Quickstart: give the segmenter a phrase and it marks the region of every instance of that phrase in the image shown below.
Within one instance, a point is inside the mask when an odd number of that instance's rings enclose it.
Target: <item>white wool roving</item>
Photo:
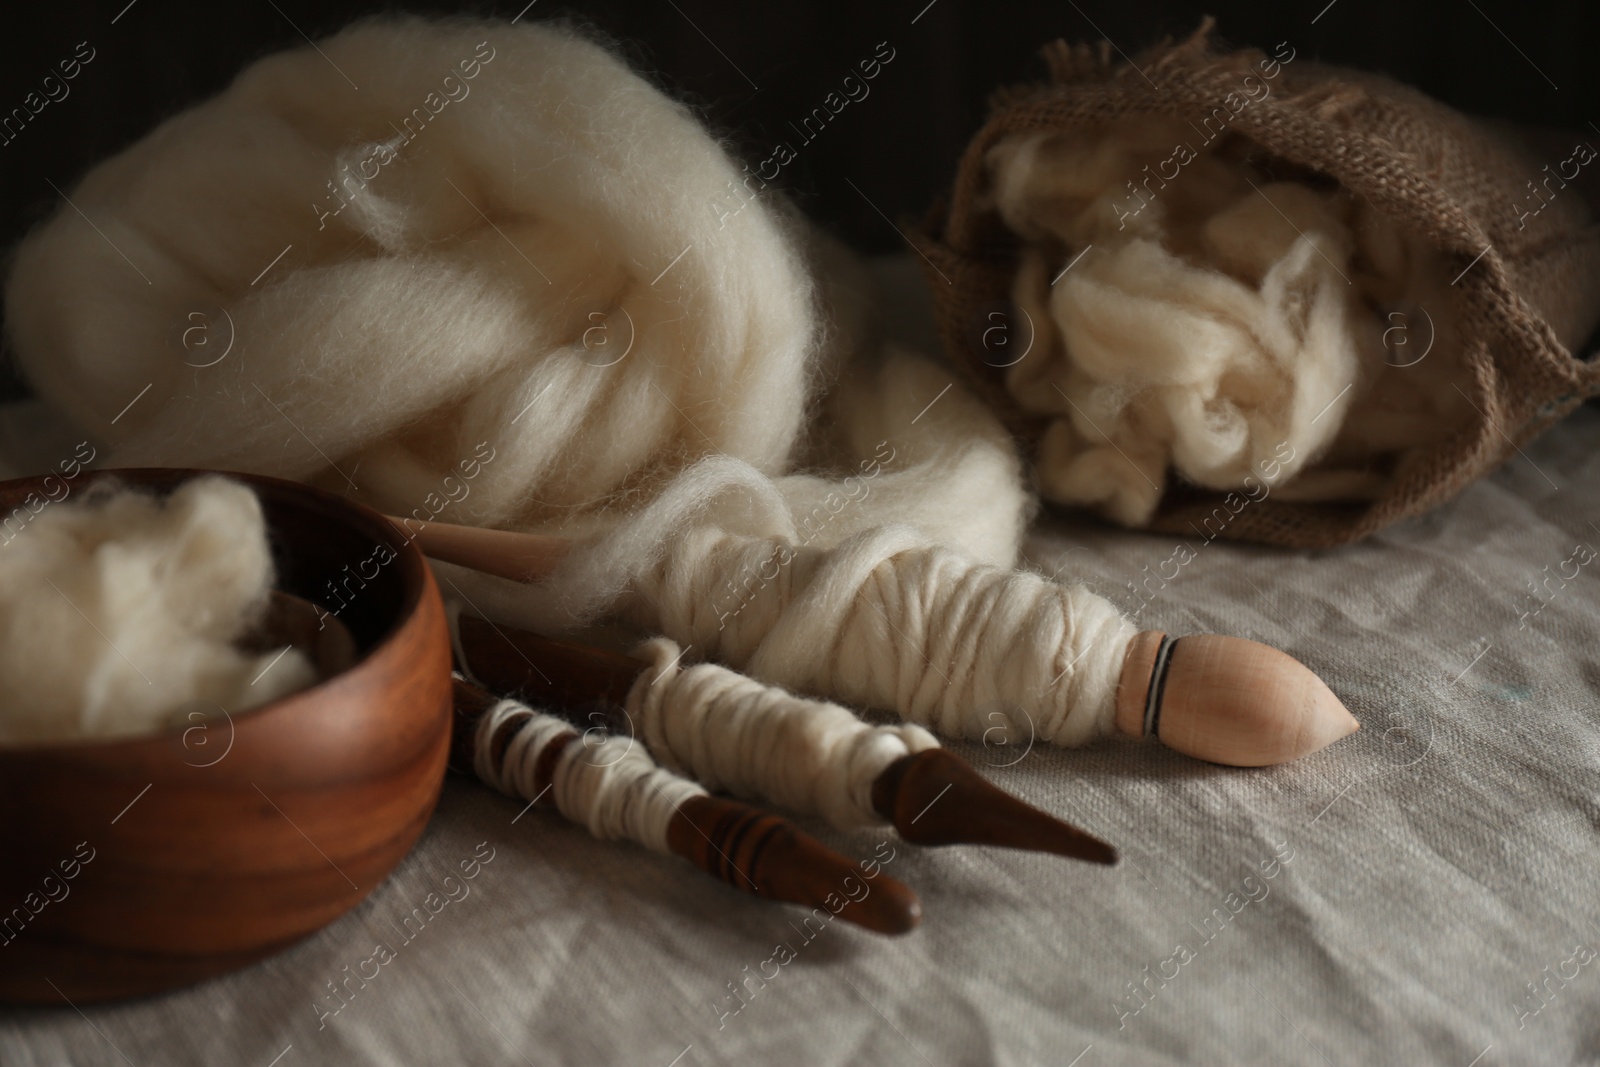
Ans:
[[[937,739],[917,725],[872,727],[838,704],[800,698],[715,664],[684,664],[685,650],[667,638],[654,638],[634,653],[652,663],[634,683],[625,704],[631,720],[656,759],[670,769],[691,776],[708,788],[747,798],[763,798],[798,811],[821,814],[837,827],[847,829],[888,822],[872,807],[872,785],[887,767],[904,756],[938,746]]]
[[[658,92],[609,52],[566,28],[526,22],[396,20],[361,22],[317,45],[262,58],[219,96],[178,115],[84,176],[64,209],[21,243],[7,290],[7,319],[19,361],[33,383],[83,428],[111,443],[113,465],[192,464],[322,481],[402,516],[452,494],[440,484],[485,441],[497,458],[445,518],[458,522],[542,527],[576,523],[611,496],[636,490],[698,455],[723,452],[770,473],[781,469],[799,432],[818,347],[810,275],[765,197],[730,215],[725,206],[747,179],[686,108]]]
[[[1454,325],[1445,277],[1421,243],[1401,236],[1367,204],[1296,181],[1270,181],[1243,158],[1182,148],[1189,133],[1181,121],[1133,118],[1096,133],[1015,136],[998,143],[989,155],[995,205],[1008,226],[1026,240],[1012,296],[1033,328],[1033,347],[1006,374],[1006,387],[1021,408],[1050,418],[1035,461],[1042,492],[1053,501],[1095,507],[1125,526],[1149,523],[1171,472],[1209,489],[1261,491],[1263,483],[1287,498],[1360,497],[1380,484],[1366,462],[1382,453],[1441,437],[1471,412],[1455,389]],[[1440,349],[1425,367],[1414,364],[1426,347]]]
[[[202,477],[184,484],[164,500],[132,490],[91,489],[82,500],[47,505],[25,531],[0,548],[0,737],[0,742],[33,742],[135,735],[191,722],[190,713],[208,717],[245,710],[314,683],[316,671],[297,649],[253,655],[233,646],[265,612],[274,574],[260,504],[249,488],[219,477]]]

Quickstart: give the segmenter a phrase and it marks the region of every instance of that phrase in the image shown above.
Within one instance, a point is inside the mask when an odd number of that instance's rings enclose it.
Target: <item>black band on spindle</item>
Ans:
[[[1159,722],[1166,679],[1172,649],[1176,642],[1174,638],[1164,634],[1155,656],[1150,683],[1147,692],[1143,733],[1147,737],[1158,736]]]

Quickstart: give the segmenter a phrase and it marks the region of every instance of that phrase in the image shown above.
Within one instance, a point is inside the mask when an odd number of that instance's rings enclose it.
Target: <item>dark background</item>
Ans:
[[[536,0],[523,19],[576,18],[612,38],[655,83],[692,106],[751,163],[756,163],[860,61],[885,40],[896,52],[863,101],[849,105],[784,171],[780,181],[808,214],[863,251],[892,250],[901,241],[879,210],[896,220],[921,214],[952,173],[960,151],[983,117],[987,95],[996,85],[1039,77],[1038,46],[1057,37],[1093,41],[1104,36],[1129,55],[1167,35],[1187,36],[1206,13],[1216,16],[1222,41],[1268,48],[1287,40],[1300,56],[1389,72],[1462,109],[1534,125],[1581,130],[1600,139],[1600,4],[1465,0],[1426,3],[1374,0],[1182,0],[1134,4],[1094,0],[1001,4],[963,0],[741,4],[716,0],[650,0],[646,2]],[[220,4],[186,0],[113,0],[107,3],[30,4],[0,21],[0,112],[8,112],[84,40],[98,53],[73,82],[67,99],[47,105],[0,154],[0,246],[8,247],[58,203],[49,183],[67,189],[89,165],[135,140],[164,117],[219,90],[252,58],[333,32],[354,18],[383,11],[466,12],[511,19],[527,2],[471,4],[264,0]],[[0,399],[18,392],[0,356]]]

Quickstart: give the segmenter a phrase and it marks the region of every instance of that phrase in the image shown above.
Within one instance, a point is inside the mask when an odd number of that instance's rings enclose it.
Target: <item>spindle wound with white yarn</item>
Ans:
[[[772,691],[751,678],[800,692],[828,692],[946,734],[979,739],[993,724],[981,710],[999,700],[1026,711],[1042,741],[1073,746],[1108,736],[1150,737],[1188,755],[1235,766],[1269,765],[1299,758],[1355,731],[1360,725],[1322,681],[1294,658],[1257,642],[1215,634],[1173,638],[1156,631],[1137,632],[1108,602],[1084,588],[979,564],[947,549],[921,547],[912,531],[890,527],[865,533],[833,551],[784,547],[791,564],[757,589],[733,626],[723,625],[692,591],[714,586],[725,570],[739,571],[743,555],[765,559],[779,546],[747,539],[729,546],[718,536],[689,534],[670,546],[636,606],[678,605],[680,617],[640,619],[699,639],[701,648],[750,674],[750,680],[710,665],[681,670],[676,643],[662,639],[647,645],[669,687],[657,693],[641,678],[629,699],[664,758],[738,789],[762,773],[770,783],[784,757],[824,760],[834,784],[823,794],[785,788],[784,802],[802,810],[835,812],[861,794],[865,771],[838,778],[855,759],[861,768],[892,762],[895,743],[919,751],[923,735],[875,734],[840,707]],[[558,573],[575,553],[557,540],[431,525],[418,533],[424,549],[444,559],[526,578],[543,567]]]

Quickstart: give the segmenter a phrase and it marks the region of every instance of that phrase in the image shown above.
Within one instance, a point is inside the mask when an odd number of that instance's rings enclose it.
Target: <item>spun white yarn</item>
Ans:
[[[890,764],[907,755],[938,746],[938,741],[921,726],[870,726],[839,704],[802,698],[715,664],[682,665],[685,651],[668,638],[652,638],[633,652],[652,663],[636,680],[627,698],[627,710],[654,756],[667,768],[694,778],[708,788],[752,799],[761,798],[797,811],[821,814],[841,830],[887,822],[872,806],[872,784]]]
[[[187,481],[163,501],[141,491],[94,488],[78,499],[46,504],[27,526],[0,548],[0,743],[131,736],[190,723],[190,712],[206,717],[243,711],[314,683],[316,670],[297,649],[252,655],[233,646],[265,612],[274,574],[261,507],[254,493],[242,485],[216,476]]]
[[[693,796],[706,795],[706,789],[657,766],[642,745],[629,738],[610,736],[592,745],[570,723],[511,699],[499,701],[481,717],[475,736],[474,767],[479,778],[504,793],[533,801],[541,799],[546,787],[535,780],[541,753],[551,744],[563,745],[547,789],[564,817],[581,824],[599,839],[629,839],[661,853],[670,853],[667,830],[680,805]],[[498,765],[493,757],[493,738],[503,723],[525,715],[528,719],[511,738]]]
[[[755,562],[785,550],[780,540],[732,545],[713,534],[696,532],[671,545],[654,594],[639,598],[654,610],[640,613],[644,620],[769,683],[893,712],[945,736],[977,739],[994,726],[996,711],[1043,741],[1071,746],[1111,733],[1122,660],[1136,629],[1110,603],[1081,586],[1064,586],[1031,573],[985,566],[943,546],[929,546],[916,530],[901,525],[867,530],[832,550],[789,549],[794,561],[752,592],[743,612],[726,624],[707,606],[703,591],[721,587]]]
[[[774,474],[788,461],[821,360],[812,281],[776,199],[759,197],[731,216],[724,208],[745,176],[687,108],[659,93],[610,52],[568,29],[544,23],[403,18],[360,22],[317,45],[262,58],[217,97],[180,114],[85,176],[61,210],[20,244],[8,285],[6,316],[19,362],[35,386],[86,431],[110,443],[115,465],[198,465],[324,482],[395,514],[410,515],[485,440],[498,456],[447,519],[533,528],[578,525],[618,494],[637,493],[702,454],[725,453]],[[187,351],[176,338],[208,330],[212,347]]]
[[[1177,119],[1128,119],[1096,134],[1020,135],[999,142],[989,155],[995,206],[1008,226],[1027,240],[1012,295],[1036,330],[1032,353],[1006,371],[1006,388],[1023,408],[1052,418],[1038,449],[1036,468],[1043,494],[1055,501],[1093,507],[1126,526],[1149,523],[1171,471],[1192,482],[1218,490],[1275,488],[1283,497],[1310,499],[1368,496],[1383,484],[1366,463],[1375,455],[1439,438],[1470,413],[1449,382],[1459,375],[1451,298],[1432,254],[1364,204],[1293,181],[1252,180],[1250,164],[1208,149],[1178,154],[1194,133]],[[1136,190],[1133,183],[1178,160],[1177,176]],[[1427,345],[1441,350],[1425,368],[1402,367]]]

